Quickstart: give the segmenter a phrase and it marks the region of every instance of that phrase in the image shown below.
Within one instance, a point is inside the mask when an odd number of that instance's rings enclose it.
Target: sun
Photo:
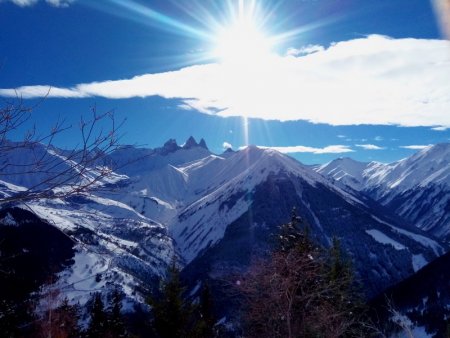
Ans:
[[[223,63],[228,63],[245,65],[260,61],[270,56],[272,52],[273,45],[272,40],[264,31],[262,24],[252,9],[245,8],[241,0],[237,15],[232,16],[232,19],[227,24],[220,26],[215,34],[213,56]]]

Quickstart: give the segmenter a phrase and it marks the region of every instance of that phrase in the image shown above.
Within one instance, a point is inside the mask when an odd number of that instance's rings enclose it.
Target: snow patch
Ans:
[[[374,240],[382,244],[388,245],[392,245],[396,250],[403,250],[407,249],[405,246],[394,240],[389,237],[380,231],[375,229],[370,229],[372,230],[366,230],[366,233],[370,235]]]
[[[396,232],[404,235],[424,246],[432,249],[436,255],[436,256],[440,256],[444,253],[444,249],[435,241],[429,238],[422,235],[416,234],[406,230],[399,228],[388,223],[378,218],[379,217],[372,216],[372,218],[379,222],[388,226]]]
[[[416,272],[425,266],[429,263],[422,254],[415,254],[413,255],[412,256],[412,263],[414,271],[415,272]]]

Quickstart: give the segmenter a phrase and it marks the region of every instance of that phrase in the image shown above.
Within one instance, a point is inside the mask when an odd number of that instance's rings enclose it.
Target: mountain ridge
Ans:
[[[73,269],[64,279],[71,280],[73,274],[86,273],[79,265],[88,262],[102,274],[107,274],[108,283],[126,283],[129,297],[135,297],[130,290],[164,277],[165,271],[174,257],[183,265],[192,276],[201,276],[203,267],[214,276],[230,270],[217,268],[237,266],[242,270],[249,266],[250,255],[270,250],[270,240],[277,232],[278,226],[288,218],[294,206],[311,227],[312,233],[326,247],[334,235],[342,238],[343,246],[355,261],[359,276],[367,282],[366,293],[371,296],[411,275],[448,249],[432,235],[411,226],[374,200],[363,191],[352,189],[326,176],[288,156],[271,149],[264,149],[252,146],[222,155],[214,154],[193,138],[189,138],[182,147],[172,138],[161,148],[150,149],[124,147],[109,155],[109,160],[116,163],[119,169],[114,175],[115,179],[102,182],[108,189],[74,196],[65,200],[44,199],[28,203],[34,212],[74,238],[80,245]],[[5,181],[0,187],[0,193],[9,194],[26,188]],[[346,159],[340,162],[354,164],[353,160]],[[106,262],[112,262],[112,268],[108,270]]]
[[[357,162],[358,169],[355,175],[355,166],[344,166],[338,159],[316,168],[316,171],[351,188],[367,195],[393,210],[402,217],[419,228],[426,231],[435,236],[444,237],[446,241],[450,241],[450,143],[440,143],[421,150],[409,157],[390,164],[384,164],[373,162],[367,163]],[[336,166],[340,168],[339,175],[335,171]]]

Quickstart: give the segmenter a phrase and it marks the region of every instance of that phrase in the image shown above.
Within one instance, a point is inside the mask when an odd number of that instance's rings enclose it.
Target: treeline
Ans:
[[[65,338],[76,337],[93,338],[102,337],[113,338],[136,337],[177,338],[253,337],[258,338],[291,338],[382,337],[390,334],[384,329],[389,326],[391,330],[402,330],[409,333],[405,323],[394,323],[390,326],[385,323],[374,323],[369,314],[369,308],[355,279],[351,262],[341,247],[338,238],[333,238],[330,248],[324,248],[316,243],[299,217],[294,212],[290,222],[281,226],[276,249],[266,258],[252,263],[245,274],[231,276],[225,293],[238,299],[237,306],[232,309],[233,318],[225,324],[218,318],[212,292],[207,283],[203,283],[194,290],[187,290],[180,277],[180,272],[175,261],[168,269],[166,278],[162,281],[158,290],[148,297],[147,302],[151,311],[140,311],[124,316],[122,309],[123,294],[116,290],[109,294],[94,293],[83,310],[77,305],[71,305],[67,299],[61,300],[58,291],[50,287],[40,293],[41,298],[34,306],[34,310],[29,312],[29,307],[0,301],[0,331],[4,337],[54,337]]]

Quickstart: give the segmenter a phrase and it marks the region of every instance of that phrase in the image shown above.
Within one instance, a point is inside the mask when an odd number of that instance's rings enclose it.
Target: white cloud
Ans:
[[[421,150],[426,148],[432,146],[431,144],[427,145],[414,145],[400,146],[400,148],[415,150]]]
[[[223,145],[222,146],[224,150],[231,149],[232,149],[232,145],[231,144],[227,142],[223,142]]]
[[[38,0],[9,0],[9,1],[18,6],[23,7],[31,6],[35,4]]]
[[[448,78],[450,71],[450,40],[394,39],[381,36],[371,36],[337,43],[324,50],[302,56],[274,56],[268,61],[255,62],[244,67],[233,64],[208,64],[192,66],[169,72],[137,76],[130,79],[79,84],[71,88],[53,88],[48,97],[81,97],[96,96],[114,99],[138,97],[158,96],[183,100],[184,108],[194,109],[204,113],[226,116],[240,116],[281,120],[302,120],[333,125],[350,125],[369,124],[411,126],[450,127],[450,82]],[[25,98],[42,96],[48,91],[40,86],[24,86],[16,89]],[[0,89],[0,96],[15,96],[14,89]]]
[[[302,153],[325,154],[333,154],[342,153],[355,152],[347,146],[343,145],[331,145],[322,148],[318,148],[305,146],[296,146],[278,147],[274,147],[258,146],[259,148],[264,149],[272,149],[278,151],[282,153]]]
[[[436,131],[445,131],[450,128],[450,127],[439,126],[437,127],[430,128],[433,130]]]
[[[23,7],[27,7],[35,5],[39,0],[0,0],[0,2],[8,1],[18,6]],[[57,7],[67,7],[76,0],[45,0],[46,3],[52,6]]]
[[[373,139],[376,141],[383,141],[384,139],[384,138],[380,136],[377,136]]]
[[[338,138],[346,138],[346,136],[341,134],[342,135],[337,135]]]
[[[356,144],[355,146],[362,148],[366,150],[381,150],[386,148],[378,146],[377,145],[369,144]]]

